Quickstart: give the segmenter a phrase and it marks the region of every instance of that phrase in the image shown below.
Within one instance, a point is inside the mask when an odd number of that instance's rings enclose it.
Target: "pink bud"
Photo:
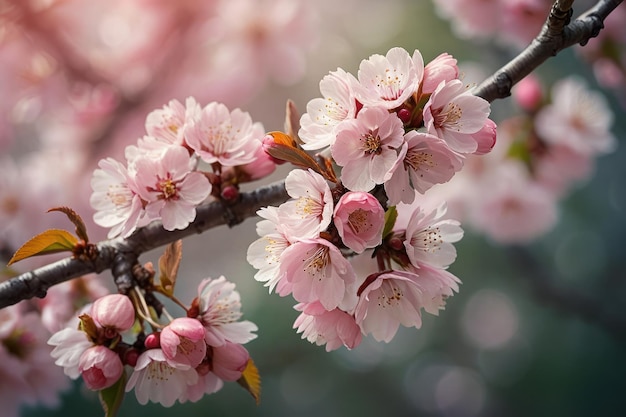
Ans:
[[[255,153],[255,159],[254,161],[240,167],[243,171],[247,173],[249,177],[248,181],[252,181],[266,177],[275,171],[277,164],[286,162],[275,159],[265,151],[265,138],[263,147],[259,147]],[[270,137],[273,143],[274,139],[269,135]]]
[[[348,192],[340,198],[335,208],[334,217],[334,223],[343,242],[347,247],[358,253],[362,252],[367,248],[373,248],[381,243],[381,236],[384,225],[384,210],[378,200],[371,194],[364,192]]]
[[[113,351],[101,345],[91,347],[83,352],[79,361],[79,370],[88,389],[96,391],[104,389],[111,386],[121,377],[123,370],[123,365],[118,355]]]
[[[165,356],[170,360],[194,368],[200,364],[206,355],[205,330],[202,324],[196,319],[186,317],[182,317],[174,320],[161,331],[160,341],[162,350]]]
[[[101,327],[117,329],[119,331],[124,331],[129,329],[133,326],[135,319],[135,311],[132,303],[127,296],[120,294],[109,294],[95,301],[92,307],[91,316]]]
[[[212,370],[218,377],[226,381],[235,381],[240,378],[243,371],[246,367],[249,359],[249,353],[242,345],[233,343],[227,341],[225,344],[219,347],[213,347]]]
[[[519,82],[512,91],[513,97],[520,107],[525,110],[531,112],[537,110],[541,103],[543,96],[540,83],[536,77],[532,75],[528,75]]]
[[[496,141],[496,124],[491,119],[487,119],[482,129],[473,135],[472,136],[477,142],[478,146],[474,154],[479,155],[483,155],[488,153],[492,150],[495,145]]]
[[[268,157],[271,161],[272,161],[277,165],[284,164],[286,161],[275,158],[269,154],[268,150],[272,148],[276,143],[275,139],[271,134],[267,134],[262,140],[262,148],[264,152]]]
[[[429,94],[435,91],[438,85],[443,81],[447,82],[458,78],[459,71],[457,65],[457,60],[447,53],[442,53],[432,61],[425,66],[423,79],[422,92]]]
[[[228,202],[232,202],[236,201],[239,196],[239,191],[236,186],[232,185],[226,185],[221,191],[221,198]]]

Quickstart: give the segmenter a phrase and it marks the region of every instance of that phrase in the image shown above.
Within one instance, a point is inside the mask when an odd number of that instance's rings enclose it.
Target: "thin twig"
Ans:
[[[474,94],[481,97],[490,102],[510,96],[512,87],[548,59],[564,49],[577,44],[586,44],[588,40],[596,36],[604,26],[604,20],[623,0],[600,0],[595,6],[570,23],[572,0],[555,1],[549,16],[540,33],[525,50],[483,82],[474,90]]]

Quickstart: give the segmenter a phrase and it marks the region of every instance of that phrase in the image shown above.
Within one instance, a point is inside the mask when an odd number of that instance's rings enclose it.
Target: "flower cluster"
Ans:
[[[133,344],[125,340],[139,331],[134,327],[137,318],[142,322],[147,312],[134,305],[130,298],[121,294],[109,294],[88,305],[80,316],[78,327],[73,320],[63,329],[54,334],[47,343],[54,346],[51,354],[69,377],[75,379],[81,376],[88,389],[99,391],[106,389],[119,381],[125,382],[125,365],[134,368],[126,384],[126,391],[134,390],[139,403],[156,402],[168,407],[176,402],[197,401],[205,395],[221,390],[224,381],[237,381],[250,362],[248,351],[241,345],[255,338],[256,325],[248,321],[240,321],[241,316],[239,294],[235,290],[235,285],[221,277],[217,279],[207,278],[200,283],[198,296],[187,310],[187,317],[175,318],[165,325],[151,322],[155,329],[149,335],[140,330]]]
[[[573,187],[591,175],[596,157],[614,150],[617,142],[610,130],[613,120],[613,115],[604,97],[597,92],[589,90],[581,78],[569,77],[555,83],[547,94],[543,92],[540,83],[536,78],[529,76],[517,85],[513,91],[513,97],[522,110],[521,115],[501,121],[498,129],[499,141],[493,152],[488,156],[468,161],[467,168],[449,183],[432,191],[439,197],[446,200],[457,218],[461,218],[477,231],[483,233],[496,242],[504,244],[517,243],[527,243],[545,234],[557,223],[557,204]]]
[[[185,105],[174,99],[161,109],[152,111],[146,118],[147,135],[139,139],[137,144],[126,148],[126,165],[111,158],[101,160],[93,175],[91,183],[93,191],[90,201],[95,210],[94,221],[99,225],[110,228],[109,237],[122,236],[127,238],[135,229],[155,220],[161,220],[166,230],[184,229],[195,219],[197,206],[211,195],[228,199],[236,198],[238,183],[260,178],[272,172],[276,166],[262,150],[261,143],[264,133],[261,123],[253,123],[249,114],[238,109],[231,111],[223,104],[214,102],[202,107],[192,98],[187,98]]]
[[[282,296],[292,295],[298,303],[295,307],[301,313],[293,326],[308,340],[332,350],[343,345],[350,349],[359,344],[363,334],[388,342],[392,339],[400,325],[421,327],[421,309],[436,315],[445,304],[445,299],[458,289],[459,280],[446,270],[457,256],[453,243],[461,239],[463,232],[457,221],[444,219],[445,209],[443,205],[431,211],[420,206],[421,196],[434,185],[447,182],[460,170],[467,155],[488,153],[495,143],[495,125],[488,117],[490,109],[488,102],[476,96],[459,80],[456,59],[444,53],[425,66],[419,50],[411,54],[400,48],[393,48],[384,56],[375,54],[361,63],[357,78],[341,69],[330,73],[319,83],[323,97],[311,100],[300,122],[299,138],[305,150],[319,150],[318,158],[323,164],[307,159],[303,150],[274,134],[264,141],[265,148],[272,155],[307,166],[308,170],[294,170],[286,177],[285,186],[291,199],[278,207],[266,207],[257,213],[264,219],[256,225],[260,238],[249,246],[247,259],[258,271],[254,277]],[[335,176],[333,164],[341,168],[340,177]]]
[[[52,348],[46,344],[48,332],[43,325],[39,314],[22,303],[0,310],[0,360],[3,364],[0,368],[0,402],[3,416],[11,417],[20,415],[20,406],[24,404],[33,405],[41,403],[47,406],[55,406],[59,404],[59,392],[69,388],[69,382],[61,370],[50,361],[50,353]]]

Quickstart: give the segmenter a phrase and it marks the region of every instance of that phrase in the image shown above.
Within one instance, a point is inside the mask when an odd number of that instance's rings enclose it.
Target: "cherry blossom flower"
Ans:
[[[617,141],[610,131],[613,120],[613,115],[605,98],[598,93],[588,90],[584,82],[576,77],[570,77],[555,83],[551,91],[552,103],[541,110],[537,115],[535,119],[537,134],[549,144],[558,144],[572,147],[575,151],[592,155],[610,152],[615,148]]]
[[[280,258],[285,249],[291,244],[290,237],[288,237],[288,229],[282,221],[277,207],[270,206],[261,209],[257,211],[257,215],[265,219],[258,222],[256,230],[260,238],[251,243],[247,251],[247,260],[254,268],[258,269],[254,276],[255,280],[265,283],[271,293],[283,275],[280,272]]]
[[[302,338],[319,346],[324,345],[327,352],[338,349],[339,347],[344,346],[349,349],[353,349],[359,345],[362,339],[361,329],[357,325],[353,316],[342,310],[336,308],[331,311],[327,311],[318,301],[310,304],[300,303],[294,307],[297,311],[301,311],[301,313],[294,322],[293,328],[297,329],[297,333],[302,333]]]
[[[363,108],[354,120],[346,120],[337,127],[337,139],[331,147],[331,153],[336,162],[342,167],[341,180],[346,187],[353,191],[369,191],[377,184],[381,184],[390,179],[398,157],[398,153],[396,149],[402,147],[404,131],[402,122],[395,114],[391,114],[383,108]]]
[[[244,165],[253,161],[257,150],[261,145],[261,141],[264,136],[263,126],[259,123],[253,123],[249,114],[238,109],[234,109],[231,113],[223,103],[211,102],[202,109],[199,119],[185,126],[183,134],[189,146],[206,162],[210,164],[217,162],[224,166]]]
[[[594,168],[594,160],[591,155],[584,153],[580,153],[568,146],[562,145],[554,145],[547,147],[545,151],[535,159],[534,166],[534,174],[535,178],[539,184],[557,196],[561,197],[569,190],[574,183],[581,182],[590,177]]]
[[[319,236],[320,232],[325,230],[332,220],[333,206],[333,198],[328,184],[322,176],[311,170],[296,169],[289,172],[285,180],[285,188],[292,199],[279,207],[281,219],[289,228],[292,238],[311,238]]]
[[[92,346],[85,351],[81,356],[79,362],[79,371],[88,389],[98,391],[109,387],[119,380],[123,372],[124,368],[119,355],[110,349],[104,346]]]
[[[202,324],[194,318],[182,317],[175,319],[165,327],[163,329],[160,334],[160,346],[165,356],[170,363],[176,363],[181,369],[185,366],[193,368],[197,367],[205,357],[206,351],[206,346],[204,338],[205,334],[205,330]]]
[[[357,111],[357,104],[353,86],[358,82],[353,75],[340,68],[327,74],[320,82],[320,90],[323,97],[310,100],[307,105],[307,111],[300,119],[299,137],[303,141],[302,148],[309,150],[316,150],[332,145],[335,140],[336,127],[344,120],[354,119]]]
[[[382,238],[382,232],[384,225],[384,210],[379,201],[372,194],[361,192],[347,192],[340,198],[335,209],[333,221],[341,238],[343,243],[349,248],[357,253],[361,253],[367,248],[372,248],[380,245]]]
[[[144,214],[141,199],[125,166],[111,158],[100,160],[99,168],[94,171],[91,181],[93,192],[90,198],[90,204],[96,211],[94,215],[94,222],[100,226],[110,228],[107,237],[111,238],[121,235],[126,238],[138,227]]]
[[[403,326],[420,328],[422,323],[420,310],[424,304],[424,296],[420,286],[416,283],[417,275],[413,273],[402,271],[385,271],[368,276],[359,290],[359,300],[355,309],[355,319],[365,335],[370,334],[378,341],[389,342],[395,335],[401,323]]]
[[[421,207],[417,207],[409,219],[406,231],[406,239],[404,242],[408,257],[413,265],[418,267],[423,264],[429,265],[439,268],[446,268],[456,260],[456,248],[451,244],[458,241],[463,237],[463,232],[458,221],[449,219],[442,219],[446,212],[445,204],[441,206],[429,213],[425,213]]]
[[[204,339],[209,346],[221,346],[228,342],[243,344],[256,338],[256,334],[257,326],[249,321],[239,321],[242,316],[240,298],[239,294],[235,289],[235,284],[226,280],[224,276],[214,279],[204,279],[198,287],[199,319],[204,327]]]
[[[358,72],[359,83],[354,87],[358,100],[365,106],[379,106],[386,109],[393,109],[400,106],[416,92],[422,79],[424,70],[422,57],[419,51],[415,51],[413,59],[407,51],[398,47],[389,50],[385,56],[375,54],[361,62]]]
[[[55,360],[55,364],[63,368],[65,374],[72,379],[78,378],[80,374],[79,365],[81,355],[89,348],[93,345],[85,332],[76,328],[77,326],[67,327],[53,334],[49,339],[47,343],[55,347],[50,354]]]
[[[183,147],[173,146],[163,152],[160,159],[154,159],[147,156],[139,157],[135,162],[136,173],[135,178],[139,194],[147,203],[145,208],[147,216],[151,219],[162,219],[163,227],[167,230],[183,229],[196,217],[196,206],[207,198],[211,190],[211,185],[208,180],[202,173],[192,172],[192,161],[187,150]]]
[[[161,109],[157,109],[150,112],[146,118],[145,127],[148,135],[155,138],[160,141],[171,144],[183,146],[186,144],[183,134],[184,128],[188,121],[195,121],[199,117],[201,110],[200,106],[193,97],[187,97],[185,105],[176,100],[170,100],[168,104]]]
[[[454,80],[447,82],[442,82],[435,90],[426,104],[423,111],[424,123],[428,133],[437,136],[445,141],[452,150],[462,153],[474,153],[477,149],[477,142],[473,135],[480,131],[485,124],[490,112],[490,106],[487,101],[472,94],[470,90],[466,88],[460,80]]]
[[[447,298],[454,295],[454,293],[459,291],[460,280],[454,275],[448,271],[443,269],[432,267],[426,264],[421,264],[418,269],[409,264],[408,271],[416,274],[415,281],[420,288],[423,294],[422,301],[422,308],[427,312],[434,315],[438,315],[440,311],[445,308]]]
[[[354,301],[351,297],[356,279],[352,266],[344,257],[338,248],[325,239],[318,238],[316,239],[302,239],[289,246],[282,254],[280,269],[284,276],[284,280],[289,284],[283,288],[279,287],[277,291],[279,295],[285,296],[292,292],[297,301],[305,303],[319,301],[329,311],[339,306],[345,310],[350,310],[354,305]]]
[[[441,139],[432,135],[411,130],[405,134],[405,143],[402,148],[393,174],[389,181],[385,182],[385,190],[389,199],[389,205],[395,205],[401,202],[411,204],[415,197],[414,189],[423,194],[434,185],[448,182],[462,167],[464,158],[459,154],[451,150]]]
[[[168,361],[165,355],[161,349],[149,349],[140,355],[136,365],[125,387],[125,391],[128,392],[134,388],[137,401],[144,406],[148,401],[159,403],[165,407],[170,407],[178,400],[181,402],[188,398],[187,394],[188,386],[196,384],[198,380],[198,375],[195,370],[183,365]]]
[[[132,302],[126,295],[120,294],[110,294],[96,300],[93,304],[90,314],[96,323],[103,327],[113,329],[120,332],[126,331],[132,327],[135,321],[135,311]]]

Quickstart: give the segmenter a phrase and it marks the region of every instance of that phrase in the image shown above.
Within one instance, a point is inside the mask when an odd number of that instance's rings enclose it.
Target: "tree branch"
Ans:
[[[231,227],[256,214],[257,210],[265,206],[279,204],[287,200],[288,196],[283,182],[278,182],[241,195],[238,201],[230,205],[226,205],[221,201],[215,201],[201,205],[197,209],[196,219],[185,230],[165,231],[161,222],[154,222],[138,230],[126,239],[118,238],[97,243],[98,255],[94,261],[66,258],[0,283],[0,309],[31,297],[44,297],[49,287],[89,273],[99,273],[111,268],[119,289],[125,293],[133,284],[133,270],[140,254],[172,242],[225,224]]]
[[[473,91],[475,95],[479,96],[490,102],[496,99],[508,97],[511,93],[511,88],[545,61],[562,50],[576,44],[585,45],[588,40],[596,36],[604,26],[604,20],[623,0],[601,0],[593,7],[575,20],[570,22],[573,0],[557,0],[552,7],[550,14],[540,33],[525,50],[482,83]]]

